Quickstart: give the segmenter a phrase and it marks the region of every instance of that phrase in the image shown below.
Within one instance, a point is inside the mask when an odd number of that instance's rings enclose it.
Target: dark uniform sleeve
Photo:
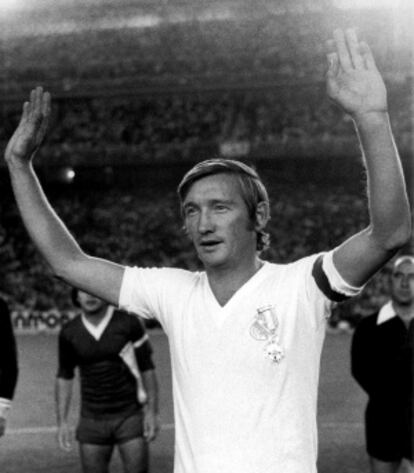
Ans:
[[[364,390],[367,394],[371,394],[375,389],[377,365],[372,358],[373,358],[372,345],[372,330],[370,330],[372,319],[372,317],[366,319],[362,319],[355,329],[351,346],[351,371],[352,375],[358,383]]]
[[[0,397],[11,400],[13,399],[18,376],[18,367],[16,343],[11,319],[11,315],[8,306],[5,301],[0,300]]]
[[[77,366],[76,357],[72,345],[65,332],[65,327],[59,332],[58,345],[58,368],[57,377],[69,380],[74,378],[75,370],[76,364]]]
[[[135,354],[138,366],[140,371],[142,372],[154,369],[155,367],[153,362],[152,357],[153,350],[147,333],[142,322],[137,317],[133,317],[132,330],[133,337],[132,338],[132,343],[134,344]]]

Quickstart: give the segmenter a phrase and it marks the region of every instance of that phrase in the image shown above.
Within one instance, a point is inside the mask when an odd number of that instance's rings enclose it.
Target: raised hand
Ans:
[[[359,42],[355,30],[349,29],[345,33],[341,30],[334,30],[334,39],[328,42],[329,46],[335,50],[327,55],[329,66],[327,74],[327,90],[328,96],[354,118],[367,114],[387,111],[387,96],[384,82],[377,68],[372,54],[368,45],[364,42]]]
[[[5,155],[6,161],[10,163],[15,162],[29,161],[40,146],[45,137],[48,125],[51,109],[51,100],[49,92],[44,92],[40,86],[30,92],[30,101],[24,103],[22,115],[19,123],[6,148]]]

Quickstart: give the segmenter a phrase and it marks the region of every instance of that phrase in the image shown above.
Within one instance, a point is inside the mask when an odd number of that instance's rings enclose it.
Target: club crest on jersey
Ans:
[[[279,336],[279,324],[274,305],[267,305],[257,309],[257,313],[255,314],[255,318],[250,328],[250,335],[256,340],[261,341],[265,341],[264,351],[265,357],[279,364],[284,357],[284,350],[280,343]]]

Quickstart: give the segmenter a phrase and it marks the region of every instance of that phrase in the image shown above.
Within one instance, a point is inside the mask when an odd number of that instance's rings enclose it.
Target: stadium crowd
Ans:
[[[276,14],[258,9],[234,15],[219,8],[208,10],[204,13],[191,18],[191,13],[160,17],[156,25],[145,27],[131,27],[127,21],[123,27],[112,27],[107,13],[101,12],[103,18],[90,28],[91,19],[86,18],[84,28],[81,20],[62,22],[63,32],[48,31],[47,23],[39,32],[32,32],[28,42],[28,35],[17,36],[12,33],[3,44],[3,83],[12,89],[27,81],[51,84],[57,83],[59,88],[68,91],[91,82],[109,81],[113,87],[131,80],[137,86],[159,85],[163,81],[191,86],[198,81],[205,83],[211,81],[239,82],[241,77],[264,78],[271,81],[320,80],[325,71],[325,42],[337,22],[358,27],[375,50],[377,60],[385,74],[406,75],[410,73],[408,56],[411,52],[403,32],[394,33],[389,11],[385,10],[371,11],[364,15],[354,11],[340,12],[327,10],[316,12]],[[78,26],[67,32],[67,23]],[[131,12],[130,18],[139,17]]]
[[[286,86],[272,89],[194,93],[167,93],[144,96],[79,98],[57,99],[54,104],[54,117],[45,152],[44,164],[90,164],[102,163],[106,156],[116,155],[119,162],[145,162],[172,158],[184,160],[198,153],[200,149],[209,149],[215,152],[227,143],[245,143],[250,154],[255,156],[288,155],[295,148],[298,154],[311,155],[319,150],[328,149],[333,153],[344,141],[348,150],[350,142],[356,143],[353,127],[350,119],[326,100],[321,86],[311,86],[298,89]],[[395,87],[390,87],[391,119],[399,148],[402,152],[411,149],[411,127],[412,103],[406,99],[410,86],[408,81]],[[20,111],[15,103],[9,103],[4,111],[5,118],[0,129],[0,142],[5,143],[18,119]]]

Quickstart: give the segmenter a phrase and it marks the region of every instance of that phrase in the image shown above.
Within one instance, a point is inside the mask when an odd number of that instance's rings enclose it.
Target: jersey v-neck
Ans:
[[[85,328],[93,338],[97,341],[99,341],[108,325],[112,318],[114,310],[114,306],[108,306],[107,310],[105,315],[97,326],[88,321],[84,314],[81,315],[81,319],[83,324]]]
[[[204,283],[204,296],[209,312],[212,316],[216,325],[221,328],[232,312],[234,306],[239,307],[242,298],[253,290],[255,286],[259,285],[266,273],[269,266],[269,264],[264,260],[262,267],[243,284],[231,297],[223,306],[219,303],[210,286],[206,273],[204,273],[205,278]]]

